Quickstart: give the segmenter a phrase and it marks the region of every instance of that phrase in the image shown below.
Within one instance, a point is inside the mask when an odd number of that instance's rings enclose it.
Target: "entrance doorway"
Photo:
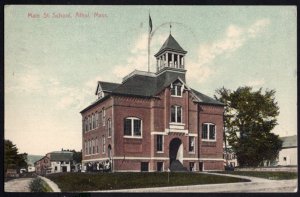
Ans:
[[[178,160],[179,161],[182,163],[183,161],[183,149],[182,142],[179,138],[175,138],[173,139],[172,139],[169,146],[169,150],[170,164],[174,161]]]

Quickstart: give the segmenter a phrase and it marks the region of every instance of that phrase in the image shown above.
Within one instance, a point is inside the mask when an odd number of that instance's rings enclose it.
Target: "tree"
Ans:
[[[26,163],[27,157],[27,153],[20,154],[18,153],[18,149],[15,144],[11,143],[13,142],[9,140],[5,140],[4,160],[4,169],[6,173],[7,169],[16,169],[18,170],[22,168],[27,168],[27,161]]]
[[[240,166],[251,166],[256,167],[263,164],[264,161],[272,161],[276,159],[282,146],[282,142],[279,138],[279,136],[271,132],[273,128],[277,125],[277,117],[279,114],[279,108],[277,103],[275,100],[275,90],[267,90],[263,93],[261,88],[257,91],[253,91],[251,87],[239,87],[236,91],[232,91],[223,87],[217,90],[215,97],[218,101],[222,102],[226,105],[224,115],[224,122],[226,137],[233,150],[236,154]]]

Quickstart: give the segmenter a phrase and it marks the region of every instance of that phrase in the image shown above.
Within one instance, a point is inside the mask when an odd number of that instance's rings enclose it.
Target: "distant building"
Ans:
[[[297,156],[297,135],[295,135],[291,136],[281,137],[281,140],[283,140],[282,150],[279,153],[279,155],[277,161],[277,165],[282,166],[296,166],[298,165],[297,162],[298,161]]]
[[[27,160],[26,160],[28,168],[27,166],[27,172],[33,172],[37,171],[35,169],[34,163],[42,158],[43,158],[43,156],[37,155],[27,155]]]
[[[238,165],[237,157],[235,153],[230,146],[225,147],[227,148],[224,147],[224,156],[223,154],[224,161],[224,165],[227,166],[233,167],[237,167]]]
[[[46,174],[64,172],[71,172],[71,167],[73,163],[73,153],[68,151],[56,151],[48,153],[43,158],[35,162],[35,167],[37,175],[38,174]]]
[[[81,111],[82,119],[82,148],[83,156],[82,163],[84,169],[95,168],[105,161],[111,161],[112,171],[165,171],[169,170],[174,171],[201,171],[224,170],[223,149],[223,120],[224,104],[193,89],[186,83],[185,54],[187,53],[170,34],[161,48],[155,55],[157,63],[156,73],[136,70],[124,77],[122,83],[98,82],[95,94],[99,97],[96,101]]]

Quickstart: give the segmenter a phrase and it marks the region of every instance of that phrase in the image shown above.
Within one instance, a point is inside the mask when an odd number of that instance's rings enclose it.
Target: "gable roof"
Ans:
[[[193,89],[191,89],[193,93],[197,96],[199,104],[200,103],[209,104],[217,105],[221,105],[225,106],[224,105],[223,103],[216,100],[212,98],[197,91]]]
[[[110,92],[121,84],[117,83],[115,83],[100,81],[98,81],[98,83],[95,94],[97,95],[97,93],[100,87],[102,91],[106,92]]]
[[[100,83],[109,93],[109,94],[93,103],[84,109],[79,113],[82,113],[89,109],[93,106],[106,99],[111,95],[119,95],[139,97],[143,97],[147,98],[154,97],[163,90],[168,87],[174,82],[178,80],[192,93],[195,99],[194,101],[202,104],[215,105],[220,105],[224,106],[224,104],[189,87],[181,77],[185,75],[178,73],[173,74],[173,73],[166,75],[160,74],[162,75],[156,75],[153,73],[144,74],[146,73],[138,71],[139,72],[130,73],[130,76],[125,79],[121,84],[105,82],[98,82],[97,89]]]
[[[181,53],[185,54],[188,52],[184,50],[178,43],[171,34],[170,34],[166,41],[164,43],[161,48],[154,56],[156,57],[165,51],[167,51],[167,50]]]
[[[69,161],[73,160],[73,153],[71,152],[62,151],[60,152],[53,152],[49,153],[50,157],[50,160],[53,161]]]
[[[290,148],[297,147],[297,135],[295,135],[291,136],[281,137],[280,139],[283,141],[282,148]]]

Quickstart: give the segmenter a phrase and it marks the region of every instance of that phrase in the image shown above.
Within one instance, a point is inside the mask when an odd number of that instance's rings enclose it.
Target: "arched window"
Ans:
[[[92,129],[96,128],[95,127],[95,117],[93,113],[92,115]]]
[[[89,131],[88,130],[88,118],[85,118],[85,132]]]
[[[92,130],[92,120],[90,116],[89,116],[88,120],[89,118],[89,130]]]
[[[182,123],[182,107],[180,106],[174,105],[172,106],[171,107],[171,122],[180,123]]]
[[[215,124],[211,123],[203,123],[202,128],[202,140],[213,141],[217,140],[216,139],[216,129]]]
[[[85,155],[88,155],[88,144],[86,140],[85,143]]]
[[[105,125],[105,120],[106,112],[104,106],[102,109],[102,121],[104,127]]]
[[[108,131],[108,137],[111,137],[112,133],[112,123],[111,119],[108,119],[107,123]]]
[[[124,119],[124,136],[127,137],[142,137],[142,120],[138,118],[134,117],[128,117]]]
[[[98,123],[99,120],[98,115],[99,115],[97,111],[95,114],[95,120],[96,118],[95,124],[95,128],[97,128],[99,124]]]

